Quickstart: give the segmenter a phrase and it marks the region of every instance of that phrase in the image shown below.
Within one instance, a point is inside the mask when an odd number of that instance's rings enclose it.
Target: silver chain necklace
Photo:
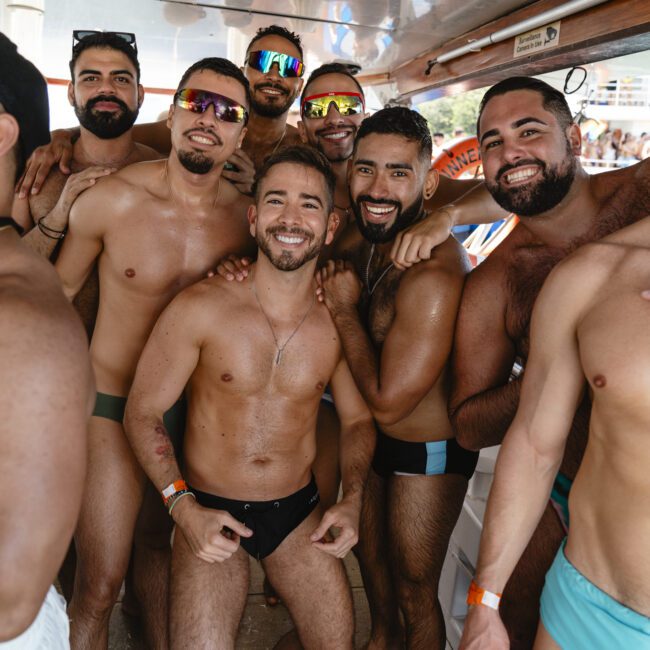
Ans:
[[[372,295],[377,287],[388,272],[394,265],[393,261],[382,271],[371,287],[369,277],[369,271],[371,263],[375,250],[375,243],[372,243],[368,259],[365,270],[365,281],[366,287],[370,296]]]
[[[277,350],[277,354],[275,358],[275,365],[279,365],[283,351],[302,325],[311,311],[315,303],[316,294],[314,293],[312,301],[309,307],[298,324],[286,340],[283,345],[280,346],[273,327],[270,320],[259,299],[256,289],[254,277],[251,280],[253,291],[258,305],[265,318],[273,337],[274,342]]]

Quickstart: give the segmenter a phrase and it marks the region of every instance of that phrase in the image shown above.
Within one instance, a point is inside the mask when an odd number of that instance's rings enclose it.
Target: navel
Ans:
[[[599,374],[593,378],[593,383],[596,387],[601,388],[605,387],[607,382],[606,383],[606,379],[603,375]]]
[[[221,380],[225,382],[229,382],[233,380],[233,376],[231,374],[227,373],[223,373],[220,378],[221,378]]]
[[[135,277],[136,273],[134,269],[130,268],[127,268],[124,272],[125,276],[129,278],[131,278]]]

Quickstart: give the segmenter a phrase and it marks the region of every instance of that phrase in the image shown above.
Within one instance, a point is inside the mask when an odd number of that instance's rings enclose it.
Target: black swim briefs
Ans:
[[[313,476],[307,485],[291,495],[277,500],[260,502],[235,500],[224,498],[190,488],[195,494],[199,504],[209,508],[226,511],[254,532],[250,538],[241,537],[240,542],[245,551],[258,560],[270,555],[282,542],[315,508],[320,500],[318,489]]]

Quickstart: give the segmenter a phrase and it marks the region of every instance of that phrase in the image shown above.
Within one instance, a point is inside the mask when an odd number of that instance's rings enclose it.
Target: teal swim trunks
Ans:
[[[618,602],[587,579],[568,561],[564,552],[566,538],[561,546],[549,571],[546,575],[540,610],[543,625],[554,640],[563,650],[650,650],[650,619]]]

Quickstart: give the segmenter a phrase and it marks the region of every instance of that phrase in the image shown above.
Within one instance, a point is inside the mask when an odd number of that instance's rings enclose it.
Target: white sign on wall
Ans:
[[[516,57],[526,56],[541,51],[555,47],[559,45],[560,29],[561,20],[536,29],[520,35],[516,36],[514,40],[514,51],[513,56]]]

